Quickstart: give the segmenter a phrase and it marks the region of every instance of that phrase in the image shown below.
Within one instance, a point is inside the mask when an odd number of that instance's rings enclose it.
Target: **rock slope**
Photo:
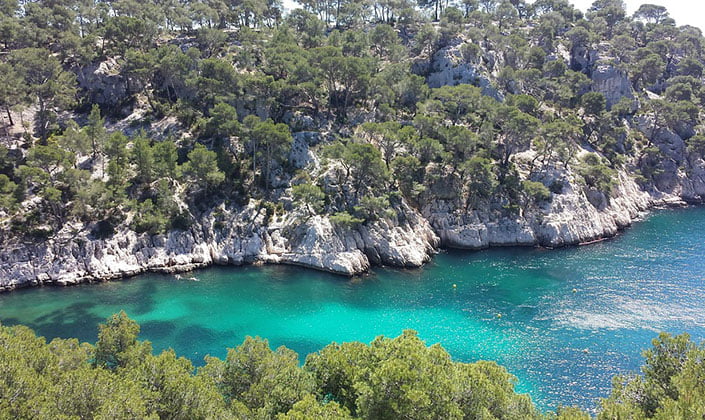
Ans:
[[[621,229],[631,224],[642,212],[666,199],[658,200],[639,189],[635,182],[622,173],[616,190],[618,197],[612,199],[600,209],[593,204],[586,193],[573,184],[567,184],[561,194],[555,194],[550,203],[545,203],[542,208],[529,209],[511,218],[493,216],[492,212],[486,209],[464,211],[455,209],[449,202],[436,202],[424,208],[424,214],[440,237],[444,246],[457,248],[478,249],[493,246],[528,246],[537,245],[553,247],[582,243],[614,235]],[[668,199],[674,202],[680,201],[669,196]]]

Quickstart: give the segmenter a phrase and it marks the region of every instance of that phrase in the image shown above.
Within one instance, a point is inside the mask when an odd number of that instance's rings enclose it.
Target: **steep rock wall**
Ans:
[[[537,245],[553,247],[576,244],[614,235],[621,229],[631,224],[641,213],[657,203],[655,199],[645,192],[641,191],[634,181],[624,174],[620,174],[615,196],[601,210],[592,204],[588,195],[583,189],[571,183],[566,186],[561,194],[554,194],[552,200],[540,207],[527,209],[512,217],[500,216],[485,209],[474,209],[466,211],[447,201],[436,201],[425,207],[423,213],[439,236],[444,246],[469,249],[478,249],[493,246],[528,246]]]
[[[215,264],[278,263],[299,265],[346,275],[358,274],[367,270],[372,263],[408,267],[418,267],[428,261],[440,242],[426,221],[409,208],[403,209],[403,223],[381,221],[353,230],[334,227],[326,217],[314,216],[302,222],[299,216],[290,215],[266,224],[261,214],[252,206],[239,211],[220,209],[216,220],[215,212],[210,212],[187,231],[173,231],[166,235],[139,235],[130,231],[121,231],[106,239],[93,239],[86,230],[77,235],[71,233],[73,227],[67,227],[54,238],[44,242],[34,244],[18,243],[4,245],[0,255],[0,290],[9,290],[17,287],[45,284],[73,284],[87,281],[104,280],[128,276],[148,271],[161,272],[173,272],[186,271]]]

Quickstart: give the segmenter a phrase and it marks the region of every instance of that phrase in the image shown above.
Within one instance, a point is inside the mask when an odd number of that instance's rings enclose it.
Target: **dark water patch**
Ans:
[[[154,298],[157,288],[157,284],[154,282],[143,282],[139,284],[137,293],[139,294],[139,299],[130,299],[131,307],[132,312],[136,315],[142,315],[150,313],[154,308],[155,303]]]
[[[103,322],[104,318],[91,314],[90,309],[96,305],[89,302],[78,302],[42,315],[30,321],[22,320],[15,318],[3,319],[4,323],[12,324],[16,321],[31,328],[39,335],[46,337],[48,341],[54,338],[77,338],[81,341],[94,342],[97,336],[97,327],[98,323]]]
[[[194,365],[199,366],[203,365],[203,358],[207,355],[218,357],[223,359],[227,353],[227,348],[233,348],[240,344],[242,340],[237,338],[241,336],[233,331],[221,331],[203,326],[197,325],[190,325],[178,330],[171,341],[175,350],[180,354],[192,359]],[[224,342],[230,342],[233,343],[224,347]]]
[[[144,321],[140,323],[140,334],[147,337],[161,341],[170,338],[174,333],[177,329],[177,327],[174,323],[165,321]]]

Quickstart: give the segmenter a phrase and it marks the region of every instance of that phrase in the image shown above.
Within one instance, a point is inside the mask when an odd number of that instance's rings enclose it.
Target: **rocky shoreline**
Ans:
[[[252,205],[238,211],[221,208],[213,209],[187,231],[174,231],[164,235],[139,235],[130,231],[121,231],[106,239],[92,239],[87,230],[75,235],[76,227],[67,226],[55,237],[43,243],[30,246],[19,244],[4,247],[0,254],[0,292],[23,287],[45,285],[65,285],[117,279],[147,272],[178,273],[213,265],[274,264],[290,264],[348,276],[364,273],[372,266],[419,267],[428,262],[440,248],[480,249],[496,246],[542,246],[550,248],[580,244],[614,236],[653,207],[685,205],[690,194],[683,190],[678,194],[650,194],[641,190],[630,177],[622,172],[613,198],[595,206],[583,189],[569,181],[563,191],[543,206],[526,210],[516,217],[495,219],[489,210],[458,210],[452,203],[437,201],[418,211],[404,204],[396,221],[382,220],[348,229],[334,226],[327,217],[317,215],[302,220],[301,215],[287,214],[265,223],[264,216]],[[705,184],[698,182],[698,188],[705,190]]]

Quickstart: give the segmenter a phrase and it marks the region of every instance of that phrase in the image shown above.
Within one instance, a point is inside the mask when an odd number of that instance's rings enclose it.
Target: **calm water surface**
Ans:
[[[212,268],[192,273],[199,282],[162,275],[144,275],[129,280],[64,288],[36,288],[0,295],[0,320],[5,324],[24,323],[46,337],[76,337],[85,341],[95,341],[97,324],[122,308],[142,325],[141,338],[151,340],[157,350],[170,347],[200,365],[206,353],[224,358],[227,348],[239,344],[246,335],[268,337],[272,346],[286,345],[304,356],[333,341],[372,340],[376,335],[397,336],[405,328],[414,328],[427,343],[441,343],[457,361],[495,360],[519,378],[518,390],[529,393],[541,408],[552,408],[560,404],[576,404],[591,410],[608,393],[612,375],[637,370],[642,361],[640,353],[660,331],[688,332],[698,341],[705,340],[705,208],[660,211],[612,240],[588,246],[552,250],[505,248],[477,252],[443,251],[430,265],[418,270],[375,269],[370,275],[352,279],[286,266]]]

